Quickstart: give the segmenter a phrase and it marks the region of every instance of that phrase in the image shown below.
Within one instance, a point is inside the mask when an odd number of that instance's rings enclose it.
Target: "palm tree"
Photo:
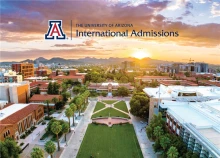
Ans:
[[[156,138],[157,141],[163,133],[163,129],[159,126],[158,126],[154,128],[154,133],[153,133]]]
[[[179,153],[178,152],[176,148],[177,147],[171,146],[168,151],[167,153],[167,157],[170,158],[178,158]]]
[[[69,105],[73,112],[73,127],[75,125],[74,120],[75,115],[74,114],[77,109],[76,105],[73,103]]]
[[[47,106],[47,112],[49,118],[49,106],[50,100],[45,100],[44,102]]]
[[[66,122],[62,124],[62,131],[65,135],[65,143],[66,141],[66,135],[69,131],[69,127],[68,122],[67,124]]]
[[[59,101],[57,97],[53,97],[55,98],[52,98],[52,102],[55,104]]]
[[[53,153],[54,153],[56,149],[56,145],[51,141],[47,141],[49,142],[46,142],[45,146],[45,150],[51,157],[52,158],[53,158]]]
[[[169,147],[171,142],[169,138],[166,136],[162,136],[160,139],[160,144],[164,151],[168,148],[166,147]]]
[[[31,158],[44,158],[44,153],[42,149],[38,147],[35,148],[34,147],[31,153]]]
[[[82,99],[79,95],[76,100],[77,109],[79,113],[79,115],[80,117],[80,113],[82,104]]]
[[[71,108],[67,108],[65,111],[65,114],[68,119],[69,123],[69,132],[71,132],[70,125],[70,117],[73,116],[73,112]]]
[[[57,138],[58,150],[59,152],[60,150],[60,148],[58,135],[61,131],[62,129],[62,125],[61,127],[60,122],[56,121],[52,123],[51,127],[51,131],[55,134],[56,134]]]

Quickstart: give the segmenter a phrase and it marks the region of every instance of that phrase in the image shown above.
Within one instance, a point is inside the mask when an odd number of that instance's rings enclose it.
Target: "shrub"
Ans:
[[[50,120],[54,117],[51,117],[45,116],[45,120]]]
[[[44,121],[43,120],[42,125],[45,125],[47,123]]]
[[[25,143],[21,142],[20,145],[21,146]]]
[[[24,134],[20,136],[20,139],[25,139],[26,138],[26,134]]]

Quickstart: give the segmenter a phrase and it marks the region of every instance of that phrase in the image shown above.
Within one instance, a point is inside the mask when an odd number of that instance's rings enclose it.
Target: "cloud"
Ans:
[[[182,15],[182,16],[186,16],[193,15],[189,10],[186,10]]]
[[[186,6],[185,4],[186,9],[193,9],[193,4],[190,2],[186,2]]]
[[[46,58],[60,57],[69,59],[72,58],[78,58],[88,56],[98,56],[96,57],[102,56],[100,57],[104,56],[109,55],[109,52],[106,52],[102,50],[98,50],[80,49],[71,49],[53,50],[48,50],[30,49],[32,50],[20,51],[1,51],[1,59],[2,61],[9,60],[13,57],[17,56],[16,57],[16,60],[21,60],[29,58],[30,59],[34,59],[40,57],[38,56],[42,56]],[[48,53],[45,53],[46,52]]]
[[[82,43],[78,44],[56,44],[52,47],[83,47],[88,46],[92,47],[94,44],[95,43],[99,43],[94,40],[87,40]]]
[[[220,16],[220,2],[213,2],[211,8],[211,14],[214,16],[212,17],[216,17]]]
[[[121,5],[117,4],[111,5],[106,1],[102,0],[98,1],[89,1],[83,0],[81,1],[66,1],[64,6],[62,1],[27,1],[23,2],[9,1],[3,1],[2,4],[4,7],[1,12],[0,35],[1,41],[14,42],[37,40],[44,40],[44,34],[46,34],[48,27],[48,20],[55,19],[63,20],[63,32],[70,38],[70,20],[73,20],[73,35],[76,29],[79,29],[79,31],[92,30],[104,31],[110,29],[113,31],[135,30],[137,31],[142,30],[147,31],[152,30],[159,31],[163,30],[172,31],[179,31],[179,38],[155,38],[151,40],[162,42],[174,42],[178,44],[190,45],[201,46],[213,47],[219,44],[220,31],[220,24],[191,25],[176,21],[169,21],[168,18],[160,14],[159,11],[167,9],[172,5],[170,1],[149,1],[148,3],[140,4],[136,6],[130,6],[126,4]],[[103,24],[103,23],[107,24],[111,23],[116,24],[128,24],[132,23],[133,27],[127,28],[129,27],[99,28],[76,28],[76,23],[89,24]],[[88,40],[83,43],[77,45],[73,44],[63,44],[53,45],[56,47],[73,47],[96,46],[96,41],[101,40],[96,38],[92,40]],[[192,4],[188,1],[184,0],[179,0],[174,4],[177,6],[184,6],[189,9],[193,8]],[[191,11],[187,10],[184,15],[189,15]],[[214,9],[213,13],[217,16],[218,12]],[[175,20],[181,20],[183,17],[179,17]],[[55,11],[58,7],[60,11]],[[216,7],[217,3],[212,4]],[[147,37],[143,40],[149,40]],[[51,7],[48,9],[48,5]]]

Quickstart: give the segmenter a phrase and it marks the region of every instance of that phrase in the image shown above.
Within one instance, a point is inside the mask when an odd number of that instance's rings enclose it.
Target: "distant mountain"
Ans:
[[[134,61],[141,64],[141,65],[148,64],[158,64],[167,63],[171,63],[171,62],[159,60],[157,60],[149,58],[144,58],[140,60],[135,58],[130,57],[126,58],[117,58],[111,57],[107,59],[108,58],[101,58],[87,57],[79,59],[66,59],[58,57],[56,57],[49,59],[49,60],[43,57],[40,57],[34,60],[27,59],[20,62],[38,63],[37,62],[37,61],[41,63],[48,64],[56,63],[65,64],[76,64],[74,65],[83,64],[119,64],[124,61]],[[0,64],[3,65],[9,65],[13,63],[20,63],[18,62],[1,62]]]
[[[40,57],[34,60],[35,61],[43,62],[41,61],[47,61],[47,59],[43,57]]]

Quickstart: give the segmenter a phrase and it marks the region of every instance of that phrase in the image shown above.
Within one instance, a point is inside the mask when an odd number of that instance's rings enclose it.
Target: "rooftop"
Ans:
[[[191,101],[187,99],[192,98],[192,100],[199,101],[200,97],[201,98],[203,102],[204,100],[216,99],[220,98],[220,87],[206,86],[176,86],[168,86],[160,85],[159,87],[155,88],[144,88],[143,91],[149,96],[154,98],[158,98],[171,100],[181,98],[186,98],[186,100],[187,101]],[[207,99],[205,99],[206,97]]]
[[[180,123],[181,123],[184,128],[190,130],[195,137],[202,143],[206,145],[206,147],[210,148],[211,151],[218,156],[220,156],[220,100],[211,100],[213,101],[203,102],[193,102],[195,103],[190,102],[186,103],[187,102],[166,101],[162,101],[162,104],[159,105],[167,108],[167,113],[171,115]],[[213,105],[219,107],[217,108],[212,108]]]
[[[12,124],[16,123],[31,113],[35,110],[40,106],[44,106],[43,105],[33,104],[14,104],[2,110],[6,110],[2,112],[8,112],[8,113],[5,114],[7,115],[3,115],[3,120],[2,117],[0,117],[1,119],[1,124]],[[9,112],[9,110],[10,109],[13,112]],[[19,108],[16,107],[21,107]],[[6,116],[8,117],[5,117]]]
[[[33,101],[37,101],[41,102],[46,100],[50,100],[50,102],[53,98],[57,98],[60,99],[61,97],[61,95],[56,95],[42,94],[35,94],[30,98],[30,102]]]
[[[1,110],[0,111],[0,121],[11,115],[16,112],[28,106],[30,104],[14,104],[10,106],[8,106],[8,107]]]

